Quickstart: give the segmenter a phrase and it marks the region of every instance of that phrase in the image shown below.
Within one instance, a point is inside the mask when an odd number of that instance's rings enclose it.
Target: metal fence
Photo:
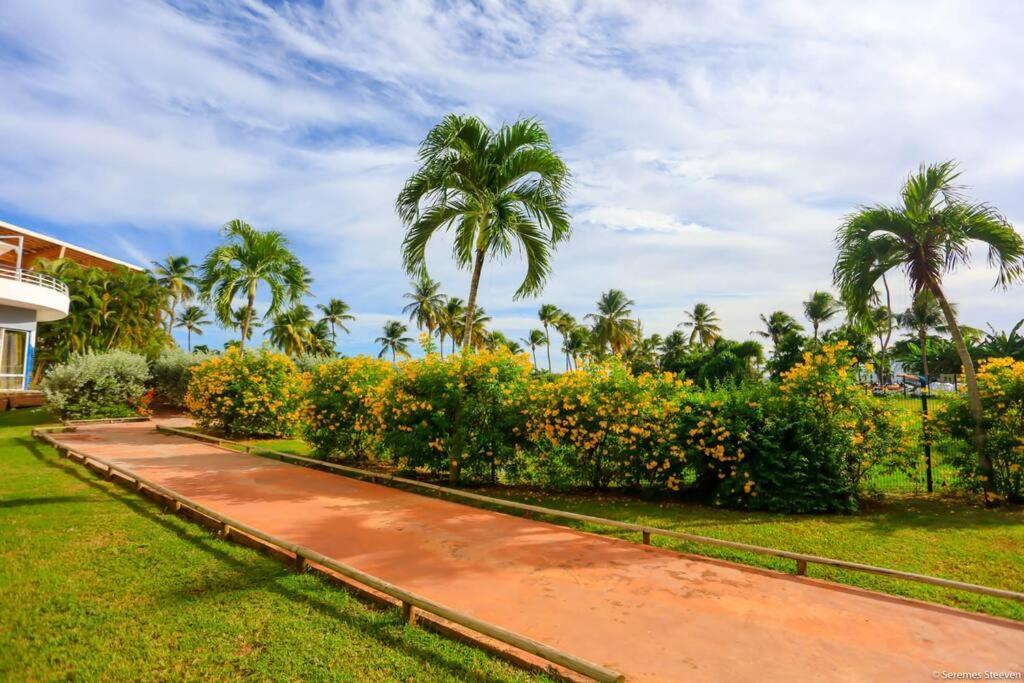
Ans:
[[[923,404],[920,396],[898,394],[877,398],[895,409],[906,426],[911,437],[911,448],[916,457],[910,470],[886,469],[877,468],[868,475],[867,486],[881,492],[910,493],[943,492],[956,484],[958,476],[954,461],[957,455],[970,454],[970,445],[963,440],[950,436],[933,423],[929,425],[927,444],[922,426]],[[944,408],[947,398],[940,394],[933,394],[927,399],[929,415],[933,417]]]

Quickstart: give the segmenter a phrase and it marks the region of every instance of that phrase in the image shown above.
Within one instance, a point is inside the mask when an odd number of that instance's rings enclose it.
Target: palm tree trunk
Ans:
[[[188,350],[190,354],[192,349],[191,346],[191,327],[187,327]]]
[[[241,330],[240,350],[244,353],[245,347],[245,343],[249,332],[255,300],[255,285],[249,287],[247,298],[247,303],[246,310]]]
[[[463,348],[472,348],[472,324],[478,289],[484,257],[484,250],[481,248],[476,248],[474,255],[474,260],[469,294],[466,309],[465,327],[464,331],[462,344]]]
[[[446,336],[444,332],[439,329],[439,337],[440,341],[439,346],[441,360],[444,358],[444,345]]]
[[[548,367],[550,373],[552,371],[551,350],[550,334],[548,324],[544,323],[545,334],[547,342],[547,355]]]
[[[983,420],[983,410],[974,365],[953,311],[938,283],[931,283],[930,288],[944,313],[951,336],[963,367],[967,387],[968,403],[974,422],[974,443],[977,453],[979,469],[983,479],[982,483],[986,504],[990,503],[994,477],[994,469],[991,461],[985,450],[986,435]]]
[[[887,359],[887,349],[891,339],[893,328],[893,317],[891,305],[891,293],[884,272],[881,277],[886,294],[886,309],[888,314],[887,321],[887,332],[884,343],[880,339],[882,361],[880,371],[880,384],[884,384],[884,376],[883,374]]]

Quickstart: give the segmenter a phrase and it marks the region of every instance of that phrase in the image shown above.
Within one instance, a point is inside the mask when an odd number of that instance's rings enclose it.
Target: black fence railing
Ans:
[[[866,483],[869,488],[885,493],[914,493],[943,492],[956,485],[958,478],[957,469],[954,464],[956,458],[970,453],[970,445],[963,440],[951,436],[934,423],[929,423],[926,442],[923,426],[923,403],[920,396],[895,394],[877,398],[896,411],[907,428],[911,441],[910,446],[911,460],[910,467],[904,469],[878,468],[868,474]],[[929,416],[933,418],[943,410],[949,398],[939,393],[934,393],[927,398]]]

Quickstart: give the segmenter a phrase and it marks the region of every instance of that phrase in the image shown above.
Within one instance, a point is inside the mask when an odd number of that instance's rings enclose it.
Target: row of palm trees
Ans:
[[[168,300],[166,325],[169,334],[176,327],[187,332],[188,350],[192,350],[192,334],[202,335],[204,328],[211,324],[206,307],[191,302],[198,300],[211,307],[220,325],[239,332],[239,345],[243,350],[256,328],[268,323],[265,334],[273,345],[291,354],[335,355],[338,331],[349,332],[346,324],[354,319],[348,304],[340,299],[332,298],[316,307],[321,314],[318,319],[301,299],[309,293],[312,281],[309,272],[292,252],[285,236],[278,231],[260,231],[236,218],[221,229],[225,241],[213,249],[198,268],[185,256],[169,256],[162,262],[153,261],[151,272],[157,283],[165,289]],[[270,291],[271,302],[262,317],[257,316],[254,303],[260,286]],[[242,306],[235,305],[238,299],[242,300]]]

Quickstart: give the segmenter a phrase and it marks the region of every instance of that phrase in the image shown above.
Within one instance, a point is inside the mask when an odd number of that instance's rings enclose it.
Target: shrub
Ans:
[[[630,487],[644,486],[679,490],[686,458],[677,438],[677,415],[680,410],[679,398],[688,385],[671,373],[635,376],[620,362],[614,360],[592,366],[583,371],[570,372],[533,383],[529,398],[527,432],[537,451],[535,458],[543,459],[554,456],[559,459],[555,473],[568,467],[594,488],[603,488],[613,484]]]
[[[85,419],[126,417],[148,413],[149,395],[145,386],[150,376],[145,356],[120,350],[100,353],[90,352],[72,355],[67,362],[54,366],[48,371],[43,382],[43,388],[50,406],[64,419]]]
[[[381,431],[379,421],[373,409],[381,391],[394,375],[394,366],[389,362],[363,356],[340,359],[322,364],[312,372],[309,394],[309,413],[304,432],[304,439],[313,446],[315,454],[320,458],[337,457],[345,459],[374,457],[380,454]]]
[[[182,407],[193,367],[212,358],[215,354],[204,352],[188,352],[179,348],[163,350],[152,365],[152,383],[156,398],[170,405]]]
[[[522,442],[524,416],[521,407],[531,365],[526,355],[514,355],[506,349],[457,354],[441,360],[436,354],[401,363],[392,380],[384,385],[371,407],[380,427],[383,447],[398,464],[421,468],[434,472],[448,471],[451,479],[456,479],[464,472],[474,478],[487,478],[495,482],[500,469],[512,462]]]
[[[222,430],[228,434],[240,436],[284,436],[293,434],[303,420],[308,377],[298,372],[294,364],[286,355],[266,350],[241,351],[236,347],[191,368],[191,377],[185,397],[185,405],[200,426]]]
[[[984,425],[986,430],[985,452],[992,462],[995,477],[992,483],[995,494],[1015,502],[1024,502],[1024,361],[1017,361],[1011,358],[995,358],[982,362],[978,372],[978,383],[982,401]],[[974,424],[966,397],[961,395],[951,399],[937,418],[937,425],[946,427],[954,436],[967,440],[972,440]],[[982,476],[978,469],[977,453],[972,447],[956,453],[953,464],[958,468],[963,482],[973,490],[982,491]]]
[[[824,346],[819,353],[806,352],[803,361],[782,375],[781,384],[727,394],[708,404],[712,411],[695,437],[707,460],[707,468],[720,481],[713,494],[713,502],[734,507],[791,512],[854,512],[858,507],[865,472],[874,467],[901,467],[909,452],[908,436],[896,414],[872,397],[856,380],[857,361],[850,357],[845,341]]]
[[[335,360],[334,356],[312,353],[302,353],[292,356],[293,361],[300,372],[306,372],[311,373],[323,365],[331,362]]]

